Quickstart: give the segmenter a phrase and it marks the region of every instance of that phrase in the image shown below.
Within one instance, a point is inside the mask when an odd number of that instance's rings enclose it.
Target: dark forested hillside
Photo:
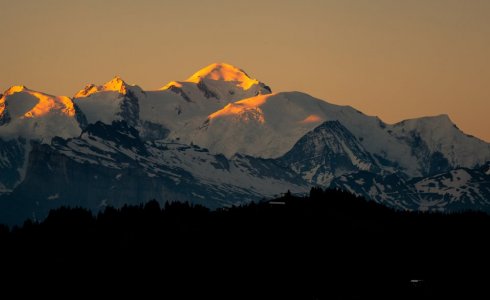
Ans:
[[[111,287],[121,290],[137,287],[145,291],[151,290],[163,295],[179,293],[184,298],[190,294],[205,297],[212,295],[235,299],[239,298],[260,299],[283,299],[290,297],[297,299],[366,299],[370,298],[403,299],[434,299],[457,295],[468,298],[475,296],[488,286],[490,253],[488,242],[490,230],[490,217],[482,213],[466,213],[446,215],[399,212],[341,191],[313,189],[308,197],[299,198],[288,194],[281,198],[270,201],[214,211],[202,207],[179,203],[171,203],[161,207],[155,200],[141,206],[126,206],[120,209],[109,208],[95,216],[87,210],[76,208],[62,208],[51,211],[47,219],[41,223],[26,222],[19,228],[0,227],[0,241],[4,274],[39,280],[50,274],[49,281],[71,285],[84,289]],[[110,285],[114,280],[118,286]]]

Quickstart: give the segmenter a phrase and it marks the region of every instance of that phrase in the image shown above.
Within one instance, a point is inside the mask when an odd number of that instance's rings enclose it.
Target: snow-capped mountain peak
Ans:
[[[224,104],[243,99],[259,95],[270,94],[272,90],[267,85],[251,77],[241,69],[226,63],[214,63],[198,71],[184,81],[173,81],[164,86],[161,90],[167,90],[179,95],[187,101],[196,100],[201,98],[205,100],[210,99],[218,100]],[[195,95],[201,95],[196,97]]]
[[[100,92],[116,92],[123,95],[127,94],[128,89],[135,88],[140,89],[136,86],[132,86],[126,83],[121,77],[117,75],[109,81],[102,85],[98,86],[94,84],[88,84],[81,90],[74,95],[74,98],[80,98],[87,97],[93,94]]]
[[[457,166],[474,167],[475,165],[482,164],[490,159],[490,145],[479,139],[464,133],[453,123],[448,115],[442,114],[443,115],[432,116],[406,120],[398,123],[393,126],[393,131],[397,136],[406,138],[408,135],[412,140],[412,144],[419,144],[418,140],[423,140],[427,149],[433,153],[440,153],[447,159],[450,165]]]
[[[65,115],[71,117],[75,116],[75,111],[73,103],[70,98],[63,96],[54,96],[31,90],[22,85],[17,86],[13,86],[6,91],[0,100],[0,116],[2,116],[7,110],[11,118],[31,118],[40,117],[51,112],[57,112]]]
[[[0,125],[6,124],[11,119],[10,114],[8,110],[7,109],[7,98],[12,95],[16,93],[19,93],[23,91],[28,90],[26,86],[20,85],[15,85],[7,89],[4,93],[0,95]]]
[[[250,89],[254,85],[259,84],[258,80],[251,78],[242,70],[232,65],[225,63],[214,63],[202,69],[195,73],[185,81],[190,82],[199,83],[203,80],[210,80],[230,82],[235,82],[237,86],[239,86],[246,90]]]
[[[0,137],[15,137],[22,136],[27,138],[44,139],[49,139],[55,135],[66,137],[74,136],[80,133],[80,128],[77,119],[77,114],[75,106],[71,99],[65,96],[55,96],[32,90],[20,85],[9,88],[0,99],[0,124],[1,128],[0,133]]]
[[[4,92],[4,96],[6,96],[19,92],[26,90],[28,90],[28,88],[26,86],[22,85],[14,85],[9,88]]]
[[[74,98],[77,98],[86,97],[92,94],[97,92],[97,86],[93,84],[87,84],[85,87],[74,95]]]
[[[134,125],[138,124],[139,114],[139,99],[144,97],[144,92],[139,86],[127,84],[121,77],[115,76],[114,78],[102,85],[97,86],[93,84],[88,85],[74,96],[74,102],[84,113],[88,123],[93,123],[100,121],[109,124],[115,120],[126,120],[129,124]]]
[[[108,82],[103,85],[103,90],[106,91],[117,91],[122,94],[126,94],[127,90],[127,85],[125,81],[120,77],[118,76],[116,76]]]

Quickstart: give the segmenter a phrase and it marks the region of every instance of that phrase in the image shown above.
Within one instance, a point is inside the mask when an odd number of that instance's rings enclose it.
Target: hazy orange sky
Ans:
[[[445,113],[464,131],[490,142],[490,0],[389,0],[253,1],[184,1],[128,0],[26,1],[0,0],[0,91],[12,85],[20,84],[52,94],[72,96],[87,83],[104,83],[117,74],[132,84],[137,84],[146,89],[158,89],[171,80],[183,80],[202,67],[214,62],[227,62],[243,69],[252,76],[270,85],[273,91],[300,90],[333,103],[353,106],[369,115],[377,115],[390,124],[406,118]]]

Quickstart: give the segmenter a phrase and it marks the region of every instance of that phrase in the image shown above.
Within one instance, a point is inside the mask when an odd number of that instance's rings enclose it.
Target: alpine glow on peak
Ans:
[[[47,141],[56,136],[65,137],[72,137],[77,135],[81,132],[76,106],[70,98],[65,96],[55,96],[40,92],[31,90],[24,86],[15,86],[8,89],[0,99],[0,137],[7,139],[20,137],[32,139],[39,139]]]
[[[255,79],[251,78],[242,70],[232,65],[225,63],[214,63],[200,70],[194,74],[185,81],[189,82],[198,83],[203,79],[206,79],[220,81],[236,82],[238,86],[242,87],[244,90],[248,90],[254,85],[259,83],[259,81]]]
[[[93,84],[88,84],[86,87],[75,94],[74,98],[78,98],[87,97],[95,93],[99,92],[103,92],[110,91],[117,92],[120,94],[125,95],[127,92],[128,84],[120,77],[115,75],[115,77],[103,85],[101,86],[97,86]]]
[[[75,111],[73,103],[70,98],[63,96],[54,96],[31,90],[24,86],[14,86],[9,88],[0,99],[0,117],[6,109],[9,111],[10,117],[24,117],[29,118],[40,117],[52,111],[56,111],[67,116],[72,117],[75,115]]]

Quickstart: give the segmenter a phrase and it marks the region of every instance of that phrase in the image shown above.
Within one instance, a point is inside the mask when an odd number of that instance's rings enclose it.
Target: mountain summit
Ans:
[[[15,138],[19,136],[30,138],[50,138],[56,136],[71,137],[80,133],[76,108],[71,99],[65,96],[55,96],[32,90],[24,86],[19,85],[9,88],[0,99],[0,136],[10,136]]]
[[[203,80],[212,80],[219,81],[232,82],[246,90],[250,89],[254,85],[260,84],[258,80],[251,78],[242,70],[232,65],[225,63],[214,63],[202,69],[195,73],[185,81],[190,82],[199,83]]]
[[[99,86],[92,84],[87,85],[81,90],[74,95],[74,98],[78,98],[87,97],[93,94],[100,92],[116,92],[123,95],[126,95],[127,91],[130,86],[119,76],[115,76],[115,77],[103,85]]]
[[[189,94],[196,93],[196,88],[206,99],[215,99],[225,103],[229,103],[235,101],[259,95],[270,94],[271,90],[269,86],[251,77],[241,69],[226,63],[215,63],[203,68],[195,73],[184,81],[172,81],[162,88],[162,90],[169,90],[185,98],[190,101]]]
[[[129,124],[134,125],[138,123],[139,114],[138,97],[142,97],[143,93],[140,87],[136,85],[129,85],[120,76],[115,76],[114,78],[102,85],[90,84],[75,94],[74,99],[75,104],[80,107],[89,123],[96,123],[98,120],[108,124],[115,120],[125,119]]]

